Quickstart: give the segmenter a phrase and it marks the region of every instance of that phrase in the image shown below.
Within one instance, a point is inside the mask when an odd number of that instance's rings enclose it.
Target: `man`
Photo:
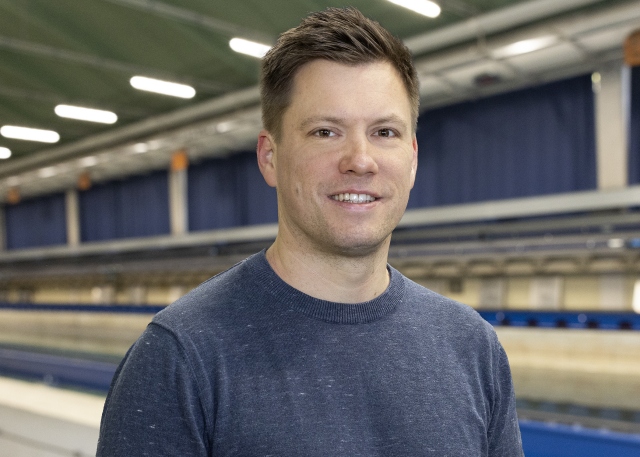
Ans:
[[[390,238],[405,209],[417,167],[416,121],[418,110],[418,82],[407,48],[380,26],[353,9],[331,9],[307,17],[300,26],[283,34],[263,61],[261,85],[264,129],[259,135],[257,153],[259,166],[267,183],[278,190],[279,232],[272,246],[214,277],[157,315],[125,358],[114,379],[104,410],[98,456],[172,455],[177,456],[522,456],[522,452],[508,361],[492,329],[472,310],[416,285],[386,264]]]

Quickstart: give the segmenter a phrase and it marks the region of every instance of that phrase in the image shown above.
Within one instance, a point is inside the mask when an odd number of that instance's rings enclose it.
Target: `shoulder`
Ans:
[[[497,337],[493,328],[479,313],[470,306],[456,301],[435,292],[405,277],[405,299],[408,309],[421,320],[429,325],[433,329],[439,329],[438,333],[449,334],[459,338],[478,338],[492,345],[497,344]]]
[[[405,277],[405,295],[407,302],[421,312],[426,313],[436,318],[459,323],[484,324],[489,325],[471,306],[458,302],[435,292]]]
[[[258,283],[253,271],[252,265],[255,261],[257,254],[242,261],[225,271],[209,279],[158,313],[153,319],[153,323],[171,331],[188,330],[194,330],[217,321],[223,321],[232,317],[229,315],[241,311],[259,295],[260,291],[255,288]]]

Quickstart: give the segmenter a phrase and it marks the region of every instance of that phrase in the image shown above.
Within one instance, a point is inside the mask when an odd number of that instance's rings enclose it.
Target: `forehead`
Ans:
[[[318,59],[305,64],[294,75],[288,112],[294,111],[299,116],[301,111],[306,113],[326,110],[333,111],[344,111],[351,114],[393,110],[397,116],[411,116],[411,105],[408,92],[398,71],[388,62],[382,61],[353,65]]]

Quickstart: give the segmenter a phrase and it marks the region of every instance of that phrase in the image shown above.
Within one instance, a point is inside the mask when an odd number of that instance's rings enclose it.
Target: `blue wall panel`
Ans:
[[[162,171],[97,185],[86,191],[80,193],[79,198],[81,237],[82,241],[98,241],[114,239],[170,234],[167,171]]]
[[[640,183],[640,66],[632,67],[631,76],[631,117],[629,125],[629,156],[628,165],[629,184],[636,184]]]
[[[55,194],[23,201],[14,205],[5,206],[6,229],[7,249],[14,249],[66,244],[66,217],[65,194]]]
[[[408,207],[423,207],[522,197],[592,189],[596,189],[596,172],[593,95],[590,76],[575,78],[425,112],[420,117],[418,126],[419,162],[416,184]]]

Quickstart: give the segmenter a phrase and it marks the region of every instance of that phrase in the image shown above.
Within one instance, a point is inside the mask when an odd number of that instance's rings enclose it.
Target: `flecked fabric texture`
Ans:
[[[492,328],[474,310],[423,288],[389,267],[391,279],[388,289],[373,301],[357,304],[343,304],[319,300],[299,292],[281,280],[270,267],[263,251],[209,280],[158,314],[129,352],[116,373],[104,408],[97,457],[132,456],[412,456],[464,457],[495,456],[514,457],[523,456],[508,360]]]

